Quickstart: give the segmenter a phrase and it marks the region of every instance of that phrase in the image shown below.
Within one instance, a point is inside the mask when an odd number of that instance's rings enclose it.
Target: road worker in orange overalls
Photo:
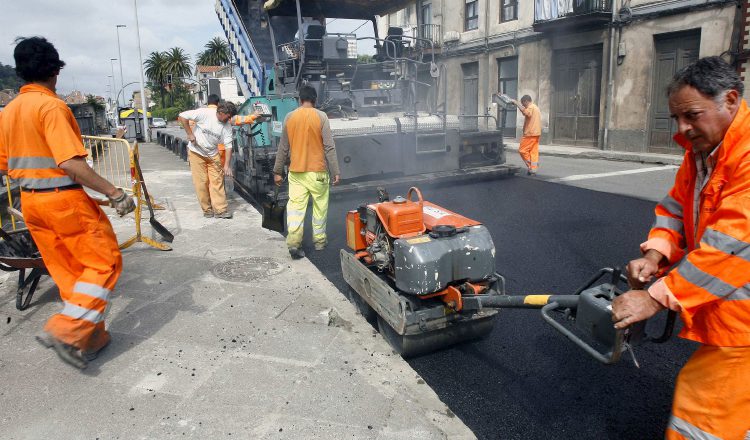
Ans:
[[[510,101],[524,114],[524,121],[523,134],[519,146],[519,154],[527,167],[527,175],[536,176],[539,164],[539,144],[542,131],[541,118],[541,113],[538,107],[532,102],[532,98],[528,95],[524,95],[521,99],[520,103],[515,100]]]
[[[704,439],[743,440],[750,438],[750,109],[742,96],[744,85],[735,70],[718,56],[700,59],[677,73],[668,88],[669,108],[679,130],[674,140],[686,149],[683,162],[677,173],[674,186],[655,209],[656,219],[646,242],[640,246],[644,256],[629,263],[628,272],[631,288],[641,289],[654,278],[659,277],[647,290],[630,290],[613,301],[613,320],[619,329],[649,318],[665,308],[679,312],[684,326],[679,336],[702,344],[679,373],[666,439]]]
[[[14,54],[17,75],[26,81],[19,94],[0,114],[0,172],[9,176],[21,188],[21,203],[25,222],[40,252],[48,272],[59,288],[64,307],[46,322],[43,334],[37,337],[40,343],[55,350],[61,359],[78,368],[85,368],[110,341],[110,336],[105,327],[104,319],[111,292],[114,288],[122,268],[122,260],[115,234],[105,213],[83,190],[84,186],[107,196],[119,215],[124,215],[136,209],[133,198],[97,174],[86,162],[87,153],[83,145],[79,128],[70,109],[55,93],[57,77],[64,64],[53,45],[42,37],[19,39]]]

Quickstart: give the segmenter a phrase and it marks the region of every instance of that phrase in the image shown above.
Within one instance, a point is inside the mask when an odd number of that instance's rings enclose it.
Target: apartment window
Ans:
[[[428,25],[432,23],[432,16],[431,3],[427,2],[422,2],[421,7],[421,16],[422,24],[424,25]]]
[[[504,22],[516,20],[518,19],[518,0],[501,0],[500,17],[500,22]]]
[[[478,13],[478,0],[466,0],[465,9],[465,31],[473,30],[478,29],[479,18]]]

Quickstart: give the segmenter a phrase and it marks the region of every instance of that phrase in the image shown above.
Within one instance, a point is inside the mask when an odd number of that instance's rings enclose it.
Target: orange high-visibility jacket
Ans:
[[[712,155],[713,170],[707,183],[701,188],[696,189],[698,171],[694,154],[687,139],[678,134],[674,139],[687,150],[682,164],[677,173],[674,186],[666,197],[655,207],[656,221],[649,235],[649,240],[641,245],[643,252],[653,248],[663,254],[671,266],[679,262],[675,268],[648,289],[653,297],[674,310],[679,310],[685,326],[679,336],[709,345],[733,347],[750,346],[750,111],[744,100],[722,143]],[[679,304],[673,304],[670,298],[678,300]]]

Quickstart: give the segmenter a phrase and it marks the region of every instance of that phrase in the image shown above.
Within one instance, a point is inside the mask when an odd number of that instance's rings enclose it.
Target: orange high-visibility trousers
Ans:
[[[97,351],[109,342],[109,335],[105,328],[104,320],[110,293],[114,288],[122,269],[122,260],[115,234],[107,217],[98,205],[80,188],[62,191],[40,192],[22,192],[21,197],[23,215],[27,226],[50,275],[58,287],[64,306],[62,311],[52,316],[46,323],[44,330],[57,339],[87,352]]]
[[[526,165],[529,171],[536,171],[539,163],[539,144],[540,136],[522,136],[519,146],[519,154]]]
[[[672,413],[666,433],[666,439],[744,440],[750,437],[750,347],[720,347],[703,345],[695,352],[679,374],[675,391]]]

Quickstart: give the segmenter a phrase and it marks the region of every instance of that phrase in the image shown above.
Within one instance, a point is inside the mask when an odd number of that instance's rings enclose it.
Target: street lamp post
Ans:
[[[147,143],[151,141],[151,137],[148,128],[147,110],[148,111],[146,100],[144,82],[143,64],[141,50],[139,26],[137,6],[137,0],[134,0],[134,8],[137,40],[139,61],[138,68],[140,76],[140,88],[141,102],[143,110],[143,132]]]
[[[114,68],[113,62],[119,60],[116,58],[111,58],[110,60],[111,62],[112,74],[113,90],[117,90],[115,77]],[[117,125],[121,124],[120,123],[119,116],[119,102],[115,99],[116,111],[117,115],[116,116]]]
[[[119,64],[120,68],[121,84],[124,84],[123,67],[122,57],[121,54],[121,50],[119,34],[119,28],[123,27],[123,28],[127,26],[125,25],[119,24],[115,26],[117,27],[116,28],[118,47],[118,55],[120,62]]]

